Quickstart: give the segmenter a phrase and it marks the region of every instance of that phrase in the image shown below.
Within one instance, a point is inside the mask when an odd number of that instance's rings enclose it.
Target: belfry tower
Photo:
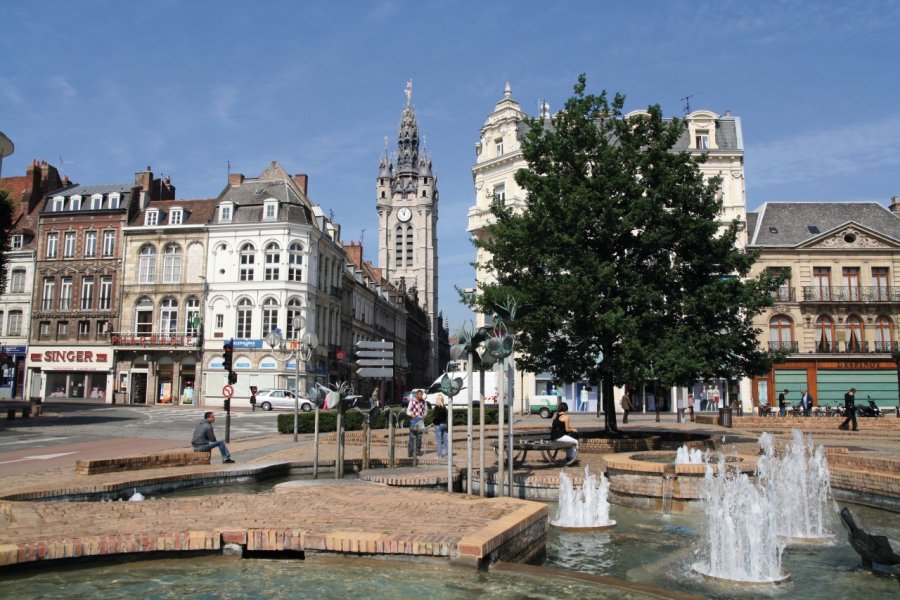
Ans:
[[[376,207],[379,218],[379,265],[386,278],[415,298],[428,316],[431,336],[431,348],[427,371],[432,381],[440,371],[438,360],[438,265],[437,242],[438,194],[436,179],[433,175],[430,158],[424,150],[420,155],[419,130],[414,108],[411,103],[412,81],[406,84],[406,104],[402,112],[399,128],[396,153],[393,159],[389,156],[386,137],[376,188]]]

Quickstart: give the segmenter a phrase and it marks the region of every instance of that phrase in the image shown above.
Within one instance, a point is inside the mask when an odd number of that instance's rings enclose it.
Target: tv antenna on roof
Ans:
[[[74,161],[65,161],[62,156],[58,156],[58,164],[59,162],[58,171],[63,174],[63,165],[66,164],[74,164]]]
[[[690,113],[690,99],[700,94],[700,92],[697,92],[684,97],[680,98],[684,104],[684,114],[686,115]]]
[[[362,228],[361,230],[360,237],[360,245],[362,246],[364,242],[365,232],[366,232],[366,228]]]

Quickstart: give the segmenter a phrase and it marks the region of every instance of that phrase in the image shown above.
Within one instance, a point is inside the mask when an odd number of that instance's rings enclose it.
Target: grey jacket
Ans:
[[[195,447],[203,446],[217,441],[214,433],[212,424],[204,419],[196,428],[194,431],[191,444]]]

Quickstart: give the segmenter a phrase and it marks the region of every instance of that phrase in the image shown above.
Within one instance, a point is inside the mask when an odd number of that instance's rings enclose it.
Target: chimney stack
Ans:
[[[228,185],[232,187],[236,187],[241,186],[244,180],[244,176],[239,173],[231,173],[228,177]]]
[[[300,187],[304,195],[308,196],[308,174],[295,174],[294,179],[295,183]]]
[[[139,187],[141,191],[149,191],[151,188],[153,178],[153,174],[150,166],[148,166],[146,170],[135,174],[135,186]]]

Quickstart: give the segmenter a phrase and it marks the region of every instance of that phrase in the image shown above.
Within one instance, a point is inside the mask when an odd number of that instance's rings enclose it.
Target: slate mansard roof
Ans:
[[[750,236],[748,246],[763,247],[779,247],[790,248],[799,246],[811,240],[831,234],[845,226],[853,224],[900,243],[900,217],[877,202],[767,202],[756,211],[747,214],[748,232]]]

